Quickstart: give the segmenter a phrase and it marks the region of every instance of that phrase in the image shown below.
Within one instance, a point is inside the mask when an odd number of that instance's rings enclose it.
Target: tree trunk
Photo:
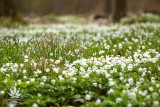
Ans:
[[[3,16],[4,14],[4,0],[0,0],[0,16]]]
[[[0,16],[9,16],[14,17],[16,15],[17,11],[17,9],[16,0],[0,0]]]
[[[105,10],[106,14],[111,14],[112,8],[112,0],[106,0],[105,6]]]
[[[121,18],[126,16],[127,10],[127,0],[113,0],[113,21],[115,22],[119,22]]]

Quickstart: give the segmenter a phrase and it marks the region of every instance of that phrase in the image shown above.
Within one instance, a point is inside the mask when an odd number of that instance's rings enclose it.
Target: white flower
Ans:
[[[22,78],[26,79],[28,77],[26,75]]]
[[[133,65],[131,64],[128,65],[128,69],[130,72],[133,68]]]
[[[42,82],[41,81],[40,86],[44,86],[44,82]]]
[[[10,103],[9,102],[9,107],[16,107],[16,104]]]
[[[28,59],[28,56],[26,55],[23,57],[26,59]]]
[[[159,95],[157,92],[154,92],[152,95],[155,100]]]
[[[46,72],[50,72],[50,69],[48,68],[47,67]]]
[[[20,66],[21,68],[24,67],[24,64],[21,63]]]
[[[63,81],[64,79],[62,75],[59,75],[58,77],[60,81]]]
[[[113,86],[115,83],[112,78],[109,78],[109,86]]]
[[[118,45],[119,49],[122,49],[122,44],[120,42]]]
[[[10,74],[6,74],[6,77],[10,77]]]
[[[132,107],[132,104],[130,103],[126,106],[128,107]]]
[[[0,95],[4,95],[5,93],[2,89],[0,92]]]
[[[120,76],[120,79],[121,81],[125,79],[124,78],[123,76]]]
[[[54,79],[52,79],[51,82],[53,84],[55,84],[56,80]]]
[[[153,103],[154,107],[159,107],[159,101],[154,101]]]
[[[104,50],[100,50],[99,53],[99,54],[103,54],[105,51]]]
[[[38,104],[37,103],[33,103],[32,107],[38,107]]]
[[[109,49],[110,47],[111,46],[107,45],[106,44],[105,49]]]
[[[156,87],[159,88],[160,86],[160,84],[156,84]]]
[[[100,84],[98,84],[98,86],[101,90],[102,89],[102,85]]]
[[[128,94],[131,99],[136,100],[136,93],[134,92],[129,92]]]
[[[10,89],[10,93],[8,93],[11,97],[12,98],[19,98],[21,95],[21,93],[19,93],[20,89],[17,90],[16,87],[12,87],[14,88]]]
[[[40,98],[42,96],[39,92],[38,95]]]
[[[30,80],[31,82],[35,82],[35,78],[31,78]]]
[[[142,49],[145,49],[145,46],[142,46]]]
[[[129,47],[130,51],[132,48],[130,45]]]
[[[75,49],[75,52],[78,53],[79,53],[79,49]]]
[[[114,81],[109,81],[109,86],[113,86],[115,84]]]
[[[86,93],[85,99],[87,100],[91,100],[91,95],[87,94]]]
[[[59,72],[59,68],[53,68],[53,70],[56,74],[57,73]]]
[[[26,81],[26,84],[30,84],[30,81]]]
[[[153,87],[149,87],[149,91],[153,92],[152,91],[154,90]]]
[[[37,73],[41,74],[43,72],[41,70],[37,69]]]
[[[29,62],[29,59],[24,59],[24,62]]]
[[[109,89],[107,93],[110,94],[114,92],[113,88],[112,90],[111,88],[110,91]]]
[[[72,78],[73,82],[76,82],[77,80],[77,78]]]
[[[56,60],[55,63],[55,64],[59,64],[60,62],[60,60]]]
[[[83,76],[81,77],[86,78],[90,77],[89,76],[89,74],[87,73]]]
[[[160,71],[160,66],[158,66],[158,70]]]
[[[107,78],[111,77],[110,76],[110,74],[106,73],[105,76]]]
[[[17,81],[19,85],[20,84],[21,84],[22,81],[20,79]]]
[[[25,74],[27,71],[24,69],[22,72]]]
[[[42,81],[45,82],[46,82],[47,78],[46,76],[42,76]]]
[[[53,53],[50,53],[50,56],[53,56]]]
[[[93,83],[93,86],[96,87],[97,87],[97,83]]]
[[[133,84],[134,81],[133,78],[129,78],[128,80],[129,84]]]
[[[122,98],[116,98],[116,103],[118,103],[122,101]]]
[[[99,99],[97,99],[96,102],[97,105],[101,103],[101,100]]]

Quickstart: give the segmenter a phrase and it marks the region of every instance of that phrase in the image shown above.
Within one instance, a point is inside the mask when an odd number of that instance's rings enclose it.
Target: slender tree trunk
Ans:
[[[112,0],[106,0],[105,6],[105,10],[106,14],[111,14],[112,10]]]
[[[4,14],[4,0],[0,0],[0,16],[3,16]]]
[[[9,16],[14,17],[16,15],[17,11],[17,7],[16,0],[0,0],[0,16]]]
[[[113,21],[115,22],[119,22],[121,18],[126,16],[127,10],[127,0],[113,0],[112,7],[113,5]]]

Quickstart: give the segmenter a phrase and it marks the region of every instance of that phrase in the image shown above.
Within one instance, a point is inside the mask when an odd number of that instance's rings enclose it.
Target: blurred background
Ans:
[[[3,17],[11,17],[16,20],[20,20],[23,18],[25,18],[29,20],[29,18],[37,17],[41,17],[49,15],[55,16],[64,15],[92,16],[93,19],[106,18],[112,17],[113,21],[116,21],[114,22],[121,20],[119,19],[126,16],[129,14],[147,13],[151,13],[159,15],[160,13],[160,0],[0,0],[0,16]]]

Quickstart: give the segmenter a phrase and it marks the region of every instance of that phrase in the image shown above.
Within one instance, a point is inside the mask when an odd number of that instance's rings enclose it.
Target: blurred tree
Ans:
[[[0,0],[0,16],[3,16],[4,14],[4,0]]]
[[[0,0],[0,16],[7,16],[11,17],[15,19],[17,19],[18,16],[17,11],[17,0]]]
[[[113,16],[113,21],[115,22],[119,22],[121,18],[126,16],[127,10],[127,0],[113,0],[112,7],[113,5],[113,12],[112,10],[113,14],[112,12]]]
[[[112,0],[106,0],[105,7],[106,14],[111,14],[112,8]]]

